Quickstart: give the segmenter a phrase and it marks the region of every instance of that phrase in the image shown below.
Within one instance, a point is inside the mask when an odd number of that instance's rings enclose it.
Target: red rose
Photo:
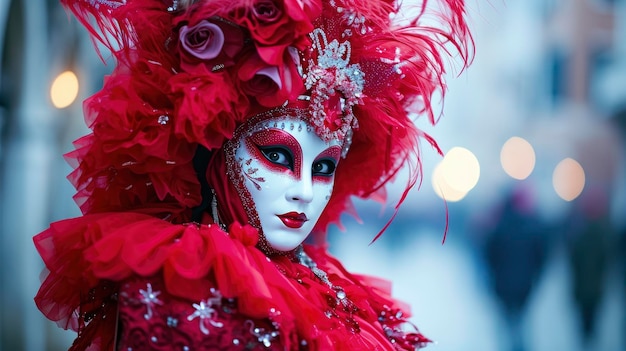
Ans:
[[[184,25],[180,28],[179,35],[179,49],[181,53],[181,68],[186,71],[192,71],[198,64],[207,65],[209,70],[215,70],[234,65],[234,58],[242,49],[244,40],[241,28],[231,24],[221,21],[212,22],[208,20],[203,20],[194,26]]]
[[[242,59],[242,64],[238,70],[238,77],[242,84],[241,89],[248,95],[255,98],[258,103],[266,107],[272,107],[279,106],[287,100],[291,100],[295,98],[304,91],[304,87],[302,79],[299,73],[294,59],[298,58],[291,55],[290,50],[285,53],[287,57],[283,60],[284,64],[281,66],[274,66],[266,64],[256,52],[252,52],[249,57]]]
[[[299,4],[290,3],[286,7],[283,0],[255,0],[251,9],[243,8],[235,12],[232,21],[248,29],[254,42],[260,57],[269,65],[280,66],[285,52],[290,45],[304,51],[309,43],[308,35],[314,28],[309,18]]]
[[[257,18],[259,22],[267,24],[273,23],[279,20],[283,14],[281,9],[277,6],[275,2],[270,0],[260,0],[253,5],[253,15]]]
[[[257,53],[254,52],[246,58],[242,59],[243,64],[237,71],[239,80],[241,81],[241,88],[244,93],[256,99],[262,106],[275,106],[281,104],[285,99],[281,92],[282,84],[279,70],[277,66],[270,66],[261,60]]]
[[[247,94],[256,98],[263,106],[268,104],[273,105],[274,97],[279,98],[277,95],[282,86],[279,76],[278,68],[274,66],[268,66],[259,70],[250,78],[242,84],[243,91]]]

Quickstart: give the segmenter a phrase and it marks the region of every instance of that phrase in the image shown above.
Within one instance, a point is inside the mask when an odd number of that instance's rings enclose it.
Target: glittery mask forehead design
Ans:
[[[241,133],[251,134],[262,129],[266,129],[271,127],[286,130],[296,128],[302,128],[302,122],[306,122],[306,128],[308,132],[313,132],[327,143],[333,140],[338,140],[342,148],[341,157],[345,158],[352,143],[353,127],[346,121],[345,117],[339,117],[338,123],[339,128],[333,131],[326,127],[325,120],[321,120],[319,116],[327,116],[327,113],[315,113],[315,109],[312,103],[306,103],[300,102],[301,107],[281,107],[260,113],[249,118],[245,123],[238,127],[232,139],[238,139],[236,135],[241,135]],[[280,123],[272,121],[279,118],[286,118],[291,121],[287,123],[283,122]],[[352,124],[356,124],[356,118],[351,118]],[[232,144],[233,140],[228,142]]]

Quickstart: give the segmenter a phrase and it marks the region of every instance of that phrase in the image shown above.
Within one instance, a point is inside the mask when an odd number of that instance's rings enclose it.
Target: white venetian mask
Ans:
[[[259,122],[231,141],[234,148],[233,162],[229,164],[231,179],[238,190],[253,225],[259,226],[267,244],[274,250],[283,252],[293,250],[305,240],[320,217],[328,202],[333,189],[335,170],[341,156],[341,142],[335,139],[325,142],[316,134],[308,123],[296,117],[283,116]]]

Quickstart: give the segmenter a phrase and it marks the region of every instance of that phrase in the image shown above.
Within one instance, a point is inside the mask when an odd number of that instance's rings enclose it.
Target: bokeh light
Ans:
[[[515,179],[520,180],[526,179],[532,172],[535,166],[536,158],[534,150],[531,144],[525,139],[515,136],[517,137],[512,137],[505,142],[501,150],[500,156],[500,160],[503,170],[510,176]]]
[[[52,84],[50,92],[52,103],[55,107],[61,109],[69,106],[77,99],[79,88],[79,83],[76,75],[71,71],[66,71],[57,76],[57,77]]]
[[[453,188],[448,184],[443,176],[442,171],[442,166],[445,161],[441,161],[435,168],[432,175],[432,185],[435,192],[439,197],[447,201],[452,202],[456,202],[462,200],[466,196],[467,192],[459,191]]]
[[[473,189],[479,180],[480,174],[480,166],[478,161],[474,154],[467,149],[460,147],[454,147],[446,154],[441,164],[441,172],[442,176],[445,180],[445,183],[455,190],[461,193],[466,193]]]
[[[585,173],[583,167],[575,160],[571,158],[565,158],[556,166],[553,175],[553,186],[558,196],[567,201],[571,201],[577,198],[581,193],[585,185]]]

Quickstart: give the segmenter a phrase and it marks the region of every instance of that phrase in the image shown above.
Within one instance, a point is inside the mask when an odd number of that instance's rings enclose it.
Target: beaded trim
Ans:
[[[354,315],[359,309],[348,297],[345,291],[341,286],[335,285],[331,282],[326,272],[318,267],[311,257],[306,254],[301,244],[295,251],[295,258],[298,263],[310,269],[313,274],[323,283],[328,287],[330,291],[334,292],[335,296],[334,306],[342,306],[343,311],[348,312],[348,317],[344,320],[347,327],[349,327],[352,332],[360,332],[360,327],[358,321],[354,319]],[[327,317],[329,318],[333,317],[340,318],[333,307],[325,312]]]

